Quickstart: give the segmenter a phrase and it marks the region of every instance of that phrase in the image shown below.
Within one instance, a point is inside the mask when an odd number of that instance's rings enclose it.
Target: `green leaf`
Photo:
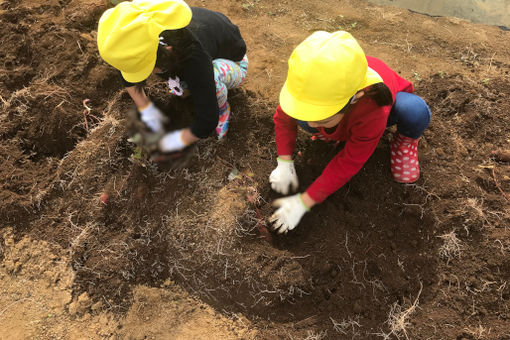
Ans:
[[[141,159],[142,157],[142,152],[143,152],[141,147],[139,146],[137,146],[134,151],[133,155],[131,156],[135,159]]]

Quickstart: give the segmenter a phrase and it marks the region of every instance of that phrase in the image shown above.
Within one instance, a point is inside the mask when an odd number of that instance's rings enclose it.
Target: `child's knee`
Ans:
[[[413,109],[413,115],[411,115],[411,119],[413,119],[413,123],[417,125],[426,126],[430,123],[431,116],[431,112],[429,107],[423,99],[417,96],[416,96],[418,100],[416,101],[415,106]]]
[[[247,72],[248,64],[247,58],[243,58],[241,62],[237,63],[230,60],[224,59],[215,59],[213,62],[214,71],[215,75],[215,80],[218,81],[218,80],[225,84],[228,89],[234,88],[240,85],[246,76]]]
[[[430,123],[431,113],[430,108],[422,98],[416,95],[408,93],[397,93],[397,100],[394,104],[397,106],[398,116],[398,121],[404,122],[408,125],[413,126],[426,126]]]

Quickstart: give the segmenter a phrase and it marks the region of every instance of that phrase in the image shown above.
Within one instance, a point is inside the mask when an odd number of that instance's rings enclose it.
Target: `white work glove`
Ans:
[[[273,202],[273,206],[278,208],[269,219],[270,222],[273,223],[273,230],[279,234],[286,233],[290,230],[294,229],[300,221],[303,215],[311,209],[306,207],[301,197],[301,194],[297,194],[295,195],[278,199]]]
[[[144,109],[140,110],[140,118],[152,132],[160,132],[164,130],[164,125],[169,119],[153,104],[155,103],[150,102],[150,104]]]
[[[275,191],[286,196],[289,192],[289,185],[294,192],[298,187],[298,178],[295,169],[293,160],[283,160],[277,157],[278,166],[274,169],[270,175],[269,180],[271,184],[271,188]]]
[[[187,145],[183,142],[182,137],[182,129],[168,133],[163,136],[159,142],[159,149],[161,152],[168,153],[172,152],[179,151],[187,147]]]

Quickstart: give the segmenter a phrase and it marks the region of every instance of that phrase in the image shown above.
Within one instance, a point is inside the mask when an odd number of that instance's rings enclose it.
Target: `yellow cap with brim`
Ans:
[[[314,33],[297,46],[289,59],[289,66],[287,78],[280,94],[280,104],[284,112],[293,118],[305,121],[318,121],[328,118],[340,111],[349,101],[356,92],[369,86],[383,81],[379,74],[368,66],[365,54],[357,42],[350,33],[342,31],[331,33],[320,31]]]
[[[126,81],[133,83],[140,82],[148,78],[155,66],[159,41],[159,35],[165,30],[179,29],[187,26],[191,20],[192,14],[190,7],[183,0],[134,0],[120,3],[116,6],[104,12],[99,21],[97,41],[99,53],[106,62],[121,71],[122,75]]]

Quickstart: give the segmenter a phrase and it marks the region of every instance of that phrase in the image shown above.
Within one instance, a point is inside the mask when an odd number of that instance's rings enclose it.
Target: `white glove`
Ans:
[[[182,130],[178,130],[171,132],[164,135],[159,142],[159,150],[163,152],[168,153],[172,152],[179,151],[187,147],[187,145],[183,142],[182,137]]]
[[[163,131],[164,127],[163,125],[169,120],[154,104],[155,103],[150,102],[150,104],[144,109],[140,111],[141,120],[145,123],[150,130],[154,132],[159,132]]]
[[[271,188],[275,191],[286,196],[289,192],[289,186],[291,186],[293,192],[298,188],[298,178],[295,169],[293,160],[283,160],[277,157],[278,166],[274,169],[270,175],[269,180],[271,184]]]
[[[311,209],[306,207],[301,197],[301,194],[297,194],[295,195],[278,199],[273,202],[273,206],[278,208],[269,219],[270,222],[273,223],[273,230],[278,232],[278,234],[286,233],[290,230],[294,229],[300,221],[300,220],[305,213]]]

